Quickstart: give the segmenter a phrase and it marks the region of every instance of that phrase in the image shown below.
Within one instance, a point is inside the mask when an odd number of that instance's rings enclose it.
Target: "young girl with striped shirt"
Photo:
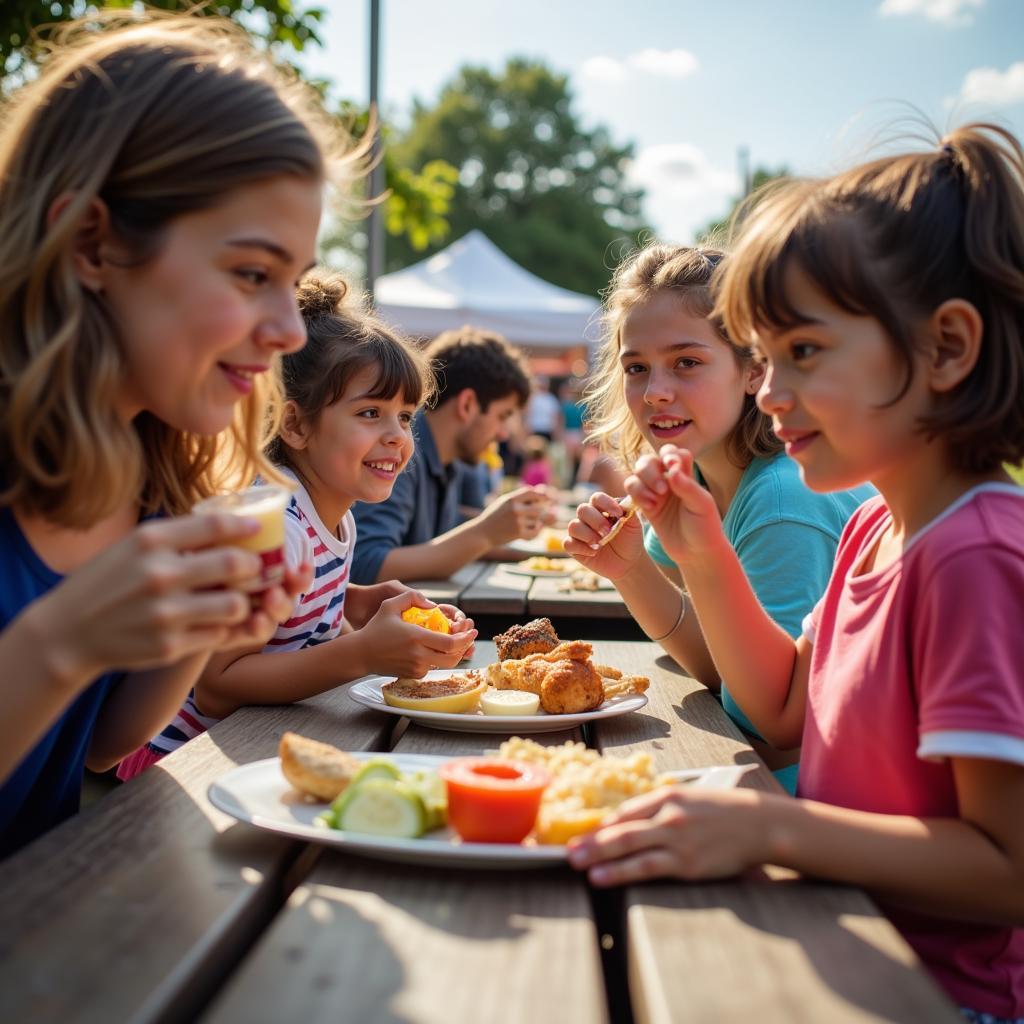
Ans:
[[[427,363],[413,347],[350,299],[343,278],[308,276],[299,288],[299,304],[307,330],[307,346],[282,361],[286,401],[281,425],[269,448],[270,457],[296,485],[286,516],[286,556],[289,564],[313,563],[313,584],[296,599],[291,615],[265,646],[215,655],[176,717],[161,733],[120,764],[118,778],[129,779],[239,707],[252,704],[284,704],[310,697],[369,673],[418,677],[432,667],[454,667],[467,653],[477,635],[472,622],[453,606],[440,606],[452,625],[449,636],[403,621],[400,613],[412,607],[432,607],[420,594],[393,580],[369,587],[349,583],[349,570],[356,540],[356,526],[350,510],[355,501],[383,502],[413,453],[412,416],[429,391],[431,378]]]

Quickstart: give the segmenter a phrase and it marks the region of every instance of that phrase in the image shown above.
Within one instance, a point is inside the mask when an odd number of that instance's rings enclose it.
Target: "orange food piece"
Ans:
[[[445,783],[448,797],[448,822],[465,842],[520,843],[534,827],[543,791],[552,778],[545,768],[524,762],[488,757],[466,757],[440,766],[438,773]]]
[[[418,607],[411,607],[402,613],[401,617],[404,621],[444,634],[449,634],[451,630],[449,621],[439,607],[427,609]]]

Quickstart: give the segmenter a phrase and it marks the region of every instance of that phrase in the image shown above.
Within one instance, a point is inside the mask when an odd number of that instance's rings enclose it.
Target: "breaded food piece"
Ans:
[[[549,618],[538,618],[524,624],[515,624],[504,632],[493,637],[500,661],[523,659],[531,654],[548,652],[557,646],[560,640]]]
[[[623,510],[623,514],[618,517],[613,517],[603,513],[612,524],[610,531],[597,542],[600,548],[604,546],[614,539],[625,524],[638,511],[631,497],[627,495],[623,498],[618,500],[618,503]]]
[[[301,791],[324,801],[332,801],[345,790],[361,766],[361,762],[349,754],[331,745],[310,739],[291,732],[285,732],[281,738],[279,749],[282,773],[290,784]]]
[[[609,666],[599,664],[594,667],[603,678],[608,679],[618,680],[623,677],[623,673],[619,669]]]
[[[562,660],[550,664],[544,676],[540,694],[541,708],[548,714],[579,714],[597,709],[604,701],[604,687],[600,676],[588,660]]]
[[[625,675],[620,675],[619,679],[602,676],[605,699],[630,695],[641,694],[648,690],[650,683],[649,678],[641,676]]]

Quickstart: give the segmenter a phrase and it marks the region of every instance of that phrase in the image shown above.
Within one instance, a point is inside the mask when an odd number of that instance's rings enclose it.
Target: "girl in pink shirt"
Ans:
[[[828,180],[795,182],[761,200],[746,219],[734,254],[719,268],[717,306],[732,337],[746,339],[767,365],[758,399],[810,488],[828,492],[871,481],[880,493],[854,513],[841,540],[830,584],[795,643],[761,609],[722,530],[712,497],[694,481],[692,453],[671,445],[641,459],[626,486],[686,579],[682,611],[697,614],[716,665],[759,732],[780,748],[803,745],[798,800],[758,792],[663,789],[625,805],[613,821],[573,845],[570,860],[600,886],[660,876],[696,879],[731,875],[753,865],[772,863],[870,889],[968,1019],[1024,1022],[1024,575],[1024,495],[1002,468],[1024,458],[1024,152],[1014,136],[993,125],[972,125],[947,135],[934,150],[880,159]]]

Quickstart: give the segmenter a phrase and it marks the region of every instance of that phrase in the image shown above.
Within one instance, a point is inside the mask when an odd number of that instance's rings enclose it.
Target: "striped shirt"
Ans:
[[[355,546],[356,526],[351,512],[346,513],[336,534],[323,524],[305,488],[296,479],[296,490],[285,513],[285,552],[287,565],[294,567],[305,561],[314,564],[314,577],[310,589],[297,598],[289,619],[280,625],[262,653],[266,654],[297,650],[333,639],[342,632],[345,594],[348,585],[351,554]],[[219,719],[200,714],[194,702],[194,692],[190,694],[172,722],[146,746],[160,758],[213,726]]]
[[[341,632],[345,597],[349,576],[351,554],[355,546],[356,526],[351,512],[347,512],[340,525],[337,535],[322,523],[305,489],[299,483],[286,512],[285,527],[286,561],[293,566],[305,561],[313,563],[314,577],[310,590],[298,597],[290,618],[281,624],[265,648],[265,652],[292,651],[331,640]]]

